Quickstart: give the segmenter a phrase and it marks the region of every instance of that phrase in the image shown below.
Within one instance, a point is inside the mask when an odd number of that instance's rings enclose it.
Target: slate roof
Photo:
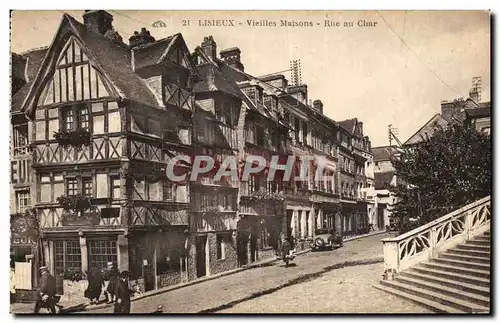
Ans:
[[[24,63],[22,67],[22,77],[26,82],[17,92],[12,95],[11,104],[11,112],[20,112],[21,106],[29,91],[32,84],[33,80],[37,73],[48,49],[47,46],[43,48],[35,49],[24,53],[21,55],[17,55],[24,59]],[[19,75],[21,72],[19,69],[17,72]],[[26,75],[29,78],[26,80]],[[14,72],[14,66],[13,68],[13,74]]]
[[[11,58],[11,66],[12,78],[15,79],[21,80],[25,80],[26,61],[27,60],[20,55],[15,53],[12,53]]]
[[[222,72],[221,68],[212,64],[206,64],[198,66],[198,72],[201,77],[201,81],[194,84],[194,91],[199,93],[202,92],[211,92],[220,91],[237,97],[243,100],[243,95],[241,91],[237,85],[237,81],[230,76]]]
[[[445,127],[449,125],[449,122],[440,115],[442,114],[436,114],[426,123],[413,135],[403,144],[408,145],[416,144],[423,141],[422,137],[426,139],[426,136],[430,136],[435,131],[438,126]]]
[[[374,161],[389,161],[390,159],[391,151],[391,147],[387,146],[383,146],[379,147],[372,147],[372,152],[374,159]],[[392,151],[395,152],[396,152],[396,150],[393,146]]]
[[[392,181],[395,174],[394,170],[389,172],[375,173],[374,175],[375,185],[375,189],[385,189],[387,185],[390,185],[391,181]]]
[[[68,24],[70,28],[83,43],[89,53],[89,58],[93,59],[98,66],[116,88],[121,98],[126,99],[152,107],[158,107],[158,103],[152,91],[144,80],[134,72],[132,65],[132,56],[131,51],[127,45],[123,43],[114,41],[100,34],[88,31],[83,24],[79,22],[68,14],[64,14],[59,30],[63,24]],[[151,66],[158,62],[167,49],[169,44],[180,34],[177,34],[150,44],[141,46],[134,51],[134,55],[136,55],[134,64],[139,67]],[[46,54],[50,49],[45,47],[45,49],[29,52],[27,74],[31,83],[35,77],[39,68],[44,60]],[[19,111],[24,100],[29,93],[32,83],[27,86],[23,86],[18,92],[12,103],[13,107]]]
[[[350,133],[350,134],[354,134],[354,128],[356,124],[356,119],[346,119],[348,120],[338,121],[339,126]]]
[[[144,67],[153,66],[159,63],[160,59],[169,46],[172,42],[179,34],[176,34],[157,41],[153,43],[140,46],[136,48],[132,49],[133,53],[135,69],[137,70]]]
[[[491,109],[486,107],[483,107],[479,108],[465,109],[465,113],[469,116],[468,117],[473,119],[478,118],[487,117],[491,117]]]
[[[22,55],[27,61],[27,65],[26,74],[28,78],[28,80],[26,81],[32,82],[36,75],[38,71],[38,70],[42,63],[48,50],[48,47],[43,47],[45,48],[41,48],[30,51],[23,54]]]

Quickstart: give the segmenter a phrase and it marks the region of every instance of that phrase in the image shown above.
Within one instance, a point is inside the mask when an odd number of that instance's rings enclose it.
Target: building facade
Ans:
[[[320,99],[308,104],[307,86],[302,84],[290,86],[283,74],[257,78],[245,72],[240,50],[236,47],[217,52],[217,44],[210,35],[190,54],[181,33],[157,41],[145,28],[133,34],[127,45],[113,28],[113,17],[105,11],[85,11],[82,24],[65,13],[50,47],[15,58],[29,79],[13,78],[12,133],[12,205],[18,211],[31,206],[37,214],[40,230],[40,259],[56,276],[60,293],[69,287],[63,282],[77,272],[85,273],[92,268],[104,269],[109,261],[116,263],[119,269],[130,271],[132,280],[148,291],[233,269],[274,255],[284,237],[297,239],[299,249],[306,249],[314,238],[316,229],[327,229],[341,236],[357,234],[370,223],[367,184],[373,179],[367,171],[371,154],[369,139],[363,134],[362,123],[356,119],[350,129],[323,115],[323,105]],[[266,163],[262,171],[241,181],[243,166],[254,163],[252,156],[262,156]],[[193,175],[192,164],[205,156],[216,160],[208,172]],[[301,156],[311,156],[308,179],[296,180],[303,165],[298,161]],[[229,176],[216,178],[217,169],[227,169],[232,159],[236,165],[239,179]],[[165,174],[167,164],[174,158],[181,158],[172,171],[182,180],[173,182]],[[279,165],[285,165],[289,156],[295,157],[290,182],[283,179],[285,172]],[[273,181],[266,180],[270,172],[276,174]]]

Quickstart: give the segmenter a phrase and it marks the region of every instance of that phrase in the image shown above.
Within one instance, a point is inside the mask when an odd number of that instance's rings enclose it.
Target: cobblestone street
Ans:
[[[371,286],[380,280],[383,266],[382,257],[382,244],[380,240],[386,235],[377,235],[346,243],[344,247],[334,251],[314,252],[296,258],[296,266],[285,268],[283,263],[275,263],[268,266],[249,270],[176,290],[138,300],[132,303],[131,312],[136,313],[145,313],[152,312],[162,304],[164,313],[270,313],[274,312],[291,313],[417,313],[429,312],[428,310],[375,289]],[[84,313],[112,313],[112,307]]]

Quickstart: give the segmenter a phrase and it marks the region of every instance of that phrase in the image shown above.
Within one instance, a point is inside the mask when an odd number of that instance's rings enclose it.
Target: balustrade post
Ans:
[[[433,258],[436,257],[437,253],[436,251],[437,239],[437,234],[436,227],[432,227],[429,232],[429,258]]]
[[[383,244],[384,264],[384,280],[392,280],[393,274],[398,272],[399,266],[399,241],[389,241],[382,239]]]
[[[464,224],[465,241],[470,239],[470,231],[472,224],[472,214],[474,214],[470,211],[467,211],[466,214]]]

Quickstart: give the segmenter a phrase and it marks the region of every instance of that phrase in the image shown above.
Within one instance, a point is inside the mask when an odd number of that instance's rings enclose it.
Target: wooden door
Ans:
[[[206,247],[207,237],[205,236],[197,236],[196,239],[196,263],[197,277],[202,277],[206,275]]]

